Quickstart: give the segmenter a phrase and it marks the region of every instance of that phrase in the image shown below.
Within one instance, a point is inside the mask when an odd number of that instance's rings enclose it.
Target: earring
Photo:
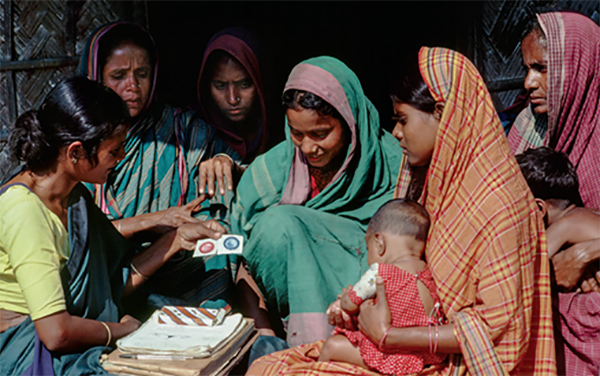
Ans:
[[[241,101],[241,97],[238,97],[237,100],[238,102]]]
[[[74,157],[72,160],[72,164],[76,165],[75,164],[77,163],[78,159]]]

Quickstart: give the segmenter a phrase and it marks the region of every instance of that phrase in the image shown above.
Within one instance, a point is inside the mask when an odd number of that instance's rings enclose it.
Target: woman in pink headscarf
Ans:
[[[580,192],[585,206],[600,210],[600,137],[600,27],[583,15],[571,12],[552,12],[537,15],[537,22],[532,24],[522,42],[523,61],[528,71],[525,81],[525,88],[529,91],[530,106],[520,114],[508,136],[510,145],[515,154],[519,154],[528,149],[544,146],[566,153],[576,168],[580,181]]]
[[[529,92],[530,106],[519,115],[508,137],[510,145],[515,154],[519,154],[530,148],[545,146],[566,153],[576,169],[580,184],[580,194],[585,206],[596,210],[600,208],[600,27],[587,17],[573,12],[553,12],[537,15],[537,19],[528,26],[521,45],[524,64],[528,70],[524,86]],[[579,375],[598,375],[600,344],[600,293],[559,292],[554,300],[555,334],[557,345],[558,374]],[[595,262],[587,257],[598,251],[598,246],[584,247],[581,243],[564,250],[552,258],[557,286],[567,287],[571,283],[587,279],[582,274]],[[567,274],[569,281],[564,279]]]

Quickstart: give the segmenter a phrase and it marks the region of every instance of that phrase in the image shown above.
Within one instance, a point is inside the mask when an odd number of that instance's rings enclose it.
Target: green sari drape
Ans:
[[[269,305],[278,309],[282,317],[288,316],[288,341],[293,345],[310,342],[327,337],[330,330],[325,313],[327,306],[336,299],[342,288],[357,281],[368,266],[364,238],[368,222],[376,210],[393,196],[395,178],[402,158],[397,140],[380,127],[378,112],[363,92],[357,76],[339,60],[329,57],[320,57],[305,61],[295,68],[315,71],[324,77],[326,82],[309,73],[299,76],[308,86],[299,87],[290,83],[286,88],[305,89],[314,86],[319,95],[343,114],[348,126],[354,129],[354,147],[348,147],[344,171],[319,194],[296,205],[280,204],[289,186],[290,174],[294,175],[294,162],[298,152],[286,131],[287,139],[252,163],[241,179],[232,207],[232,232],[245,235],[247,241],[244,247],[244,255],[251,272]]]

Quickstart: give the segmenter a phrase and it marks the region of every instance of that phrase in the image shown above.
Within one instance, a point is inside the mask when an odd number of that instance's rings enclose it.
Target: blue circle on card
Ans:
[[[226,239],[223,244],[225,248],[229,250],[233,250],[237,248],[240,244],[239,240],[234,237],[230,237]]]

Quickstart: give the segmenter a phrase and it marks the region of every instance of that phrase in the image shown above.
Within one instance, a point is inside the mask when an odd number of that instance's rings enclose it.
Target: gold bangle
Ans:
[[[146,281],[150,278],[144,275],[134,266],[133,262],[130,262],[130,268],[134,274],[138,275],[140,277],[145,281]]]
[[[106,329],[108,334],[108,338],[106,343],[105,346],[109,346],[112,339],[112,334],[110,329],[108,325],[104,322],[100,321],[100,322]]]

